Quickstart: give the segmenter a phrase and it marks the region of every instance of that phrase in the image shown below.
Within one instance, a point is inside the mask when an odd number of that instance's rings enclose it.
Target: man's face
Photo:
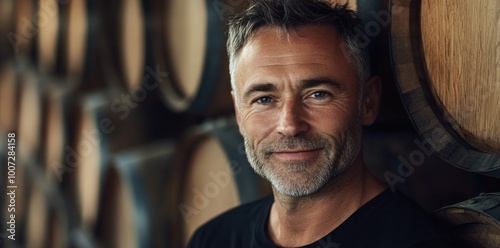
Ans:
[[[290,31],[290,37],[285,37],[282,31],[275,28],[262,28],[245,45],[240,52],[236,71],[234,95],[236,113],[241,132],[245,140],[245,148],[251,164],[256,172],[270,181],[275,189],[282,194],[292,196],[302,196],[314,193],[348,168],[351,163],[358,157],[362,144],[360,115],[358,107],[358,87],[356,71],[342,50],[341,42],[332,26],[305,26],[295,31]]]

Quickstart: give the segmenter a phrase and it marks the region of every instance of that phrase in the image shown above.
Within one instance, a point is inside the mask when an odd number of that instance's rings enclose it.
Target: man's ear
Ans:
[[[361,121],[363,125],[368,126],[372,124],[377,117],[379,111],[382,91],[381,79],[377,76],[374,76],[367,80],[364,86],[362,103],[361,104]]]

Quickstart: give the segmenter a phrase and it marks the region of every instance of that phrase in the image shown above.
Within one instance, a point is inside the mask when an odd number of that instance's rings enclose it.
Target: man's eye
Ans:
[[[314,92],[311,96],[314,98],[324,98],[328,96],[328,93],[320,91],[318,92]]]
[[[263,97],[259,98],[255,101],[260,104],[264,104],[271,103],[272,101],[271,97]]]

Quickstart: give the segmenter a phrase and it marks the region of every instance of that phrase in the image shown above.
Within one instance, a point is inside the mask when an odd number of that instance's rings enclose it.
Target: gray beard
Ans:
[[[243,133],[245,148],[250,163],[255,172],[270,182],[275,190],[282,194],[287,196],[298,197],[310,195],[323,188],[348,169],[357,157],[362,147],[362,128],[357,118],[349,125],[349,129],[340,136],[339,140],[318,136],[317,137],[300,135],[295,137],[283,137],[276,141],[262,144],[259,150],[255,149],[250,143],[245,133]],[[285,164],[272,161],[272,152],[287,149],[317,149],[322,148],[320,155],[305,161],[290,161]]]

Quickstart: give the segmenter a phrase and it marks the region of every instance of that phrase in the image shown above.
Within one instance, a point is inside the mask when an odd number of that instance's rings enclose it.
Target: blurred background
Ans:
[[[15,241],[8,239],[11,216],[8,205],[13,201],[3,193],[0,199],[1,220],[0,247],[184,247],[192,232],[204,222],[227,209],[272,193],[270,186],[253,173],[246,159],[242,139],[235,124],[225,46],[224,18],[247,7],[247,0],[0,0],[0,176],[0,189],[15,184]],[[390,54],[388,0],[339,0],[332,2],[348,3],[370,27],[369,43],[374,73],[379,74],[383,81],[383,101],[380,116],[374,125],[365,129],[365,161],[380,180],[388,182],[388,175],[399,175],[393,186],[408,195],[428,212],[465,200],[484,192],[500,191],[500,179],[461,170],[445,162],[431,151],[416,131],[405,110],[393,73]],[[7,133],[15,133],[15,169],[7,166]],[[415,151],[425,155],[411,173],[400,173],[400,165],[414,158]],[[15,170],[15,182],[7,181]]]

